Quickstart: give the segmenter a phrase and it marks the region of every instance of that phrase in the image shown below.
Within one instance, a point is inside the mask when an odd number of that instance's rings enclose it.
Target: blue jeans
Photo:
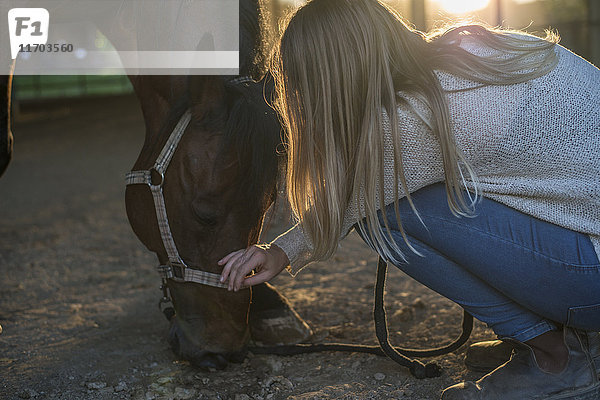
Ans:
[[[475,317],[485,323],[501,338],[510,338],[523,342],[554,329],[560,324],[584,330],[600,330],[600,263],[588,236],[535,218],[487,198],[476,205],[474,217],[456,217],[449,211],[444,183],[428,186],[412,194],[412,198],[425,226],[416,217],[405,198],[399,202],[401,222],[411,244],[422,256],[416,254],[408,248],[398,229],[393,204],[385,208],[393,236],[407,262],[396,263],[398,268],[428,287],[460,305]]]

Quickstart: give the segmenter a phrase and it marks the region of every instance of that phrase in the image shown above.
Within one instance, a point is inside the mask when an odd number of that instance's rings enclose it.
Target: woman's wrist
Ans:
[[[273,255],[274,256],[278,266],[280,266],[281,271],[282,270],[290,264],[290,261],[286,253],[278,246],[274,244],[272,244],[269,248],[269,250]]]

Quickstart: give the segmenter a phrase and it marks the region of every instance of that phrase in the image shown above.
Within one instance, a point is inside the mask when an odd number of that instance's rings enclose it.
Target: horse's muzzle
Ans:
[[[245,359],[247,352],[245,348],[239,351],[226,353],[217,353],[208,351],[200,348],[194,344],[188,339],[179,325],[175,316],[171,321],[171,325],[168,340],[174,354],[179,358],[190,362],[193,366],[204,369],[209,369],[213,368],[219,370],[224,369],[230,362],[237,363],[241,363]]]

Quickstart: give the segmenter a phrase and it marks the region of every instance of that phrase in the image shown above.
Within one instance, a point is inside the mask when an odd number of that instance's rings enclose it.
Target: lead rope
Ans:
[[[378,262],[373,311],[376,334],[379,342],[379,346],[332,343],[328,344],[306,344],[286,345],[267,347],[250,347],[248,350],[256,354],[292,355],[328,351],[337,351],[367,353],[382,356],[387,356],[400,365],[409,368],[412,375],[419,379],[441,376],[442,368],[434,362],[426,364],[408,357],[433,357],[449,353],[461,347],[469,338],[473,327],[473,317],[465,310],[463,315],[461,335],[453,342],[445,346],[429,349],[407,349],[392,346],[389,341],[384,299],[385,283],[387,271],[387,262],[380,257]]]

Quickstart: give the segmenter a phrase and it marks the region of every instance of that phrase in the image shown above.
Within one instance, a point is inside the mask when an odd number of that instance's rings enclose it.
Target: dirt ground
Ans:
[[[468,372],[463,364],[464,348],[436,360],[445,368],[442,377],[417,381],[407,370],[382,357],[350,353],[325,353],[287,357],[251,355],[241,364],[232,364],[223,371],[201,371],[175,359],[166,342],[168,323],[156,307],[160,295],[155,256],[144,248],[130,229],[124,209],[124,174],[133,164],[143,141],[143,122],[134,97],[123,97],[53,107],[52,112],[42,109],[24,114],[13,128],[15,136],[15,158],[0,182],[0,326],[0,399],[285,399],[437,399],[442,389],[460,380],[478,378],[478,374]],[[371,314],[376,257],[355,234],[350,235],[330,262],[313,264],[293,279],[283,273],[274,282],[314,330],[316,342],[376,343]],[[386,297],[392,343],[410,347],[430,347],[444,344],[459,334],[461,309],[394,269],[390,271]],[[471,340],[492,338],[492,332],[477,322]],[[278,226],[265,235],[273,238]]]

